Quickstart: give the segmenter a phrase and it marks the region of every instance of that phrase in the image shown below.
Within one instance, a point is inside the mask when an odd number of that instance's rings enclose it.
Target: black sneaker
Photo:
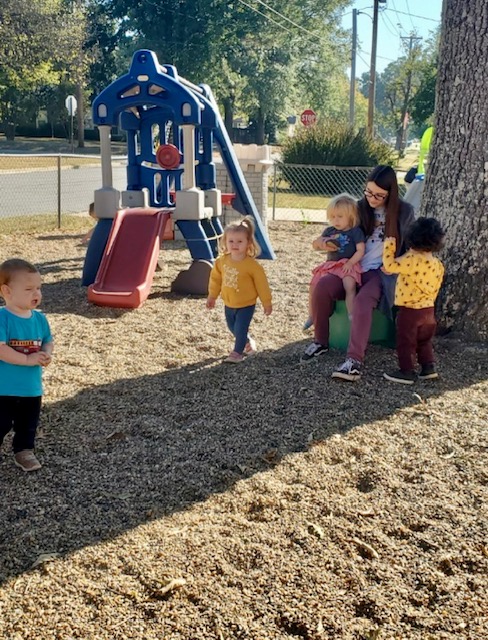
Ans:
[[[386,379],[392,382],[409,385],[413,385],[416,379],[415,371],[405,371],[400,370],[390,373],[384,373],[383,376]]]
[[[362,364],[358,361],[351,358],[347,358],[344,362],[336,368],[332,374],[332,377],[342,379],[349,381],[353,381],[361,379],[362,371],[361,373]]]
[[[435,365],[433,364],[425,364],[427,365],[422,365],[421,370],[418,377],[420,380],[435,379],[439,377],[439,376],[435,369]]]
[[[319,356],[324,354],[328,352],[328,347],[318,343],[313,342],[306,348],[300,359],[301,362],[308,362]]]

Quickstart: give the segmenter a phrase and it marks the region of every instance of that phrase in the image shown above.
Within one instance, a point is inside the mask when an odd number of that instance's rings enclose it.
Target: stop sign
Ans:
[[[304,126],[310,126],[315,124],[317,120],[317,116],[315,112],[311,109],[307,109],[302,112],[300,119],[301,121]]]

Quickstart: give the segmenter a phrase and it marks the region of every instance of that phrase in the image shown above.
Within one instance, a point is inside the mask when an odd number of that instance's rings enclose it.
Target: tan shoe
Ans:
[[[23,450],[13,455],[15,464],[19,467],[24,471],[29,472],[39,470],[42,466],[34,454],[33,450]]]
[[[229,356],[223,361],[227,363],[231,363],[235,364],[240,363],[244,361],[244,356],[234,351],[232,351],[229,355]]]

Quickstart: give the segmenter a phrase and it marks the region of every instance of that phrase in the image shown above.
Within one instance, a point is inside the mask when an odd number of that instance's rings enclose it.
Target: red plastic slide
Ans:
[[[166,225],[170,217],[170,211],[152,208],[131,208],[118,211],[114,220],[98,272],[94,283],[88,287],[88,300],[96,305],[120,308],[137,308],[143,304],[149,294]]]

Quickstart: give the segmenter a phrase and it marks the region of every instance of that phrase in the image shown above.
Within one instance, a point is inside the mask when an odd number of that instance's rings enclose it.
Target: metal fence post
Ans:
[[[272,211],[272,219],[274,222],[275,218],[276,199],[277,181],[277,165],[275,160],[273,167],[273,190]]]
[[[58,155],[57,160],[57,205],[58,211],[57,209],[58,219],[58,229],[61,229],[61,155]]]

